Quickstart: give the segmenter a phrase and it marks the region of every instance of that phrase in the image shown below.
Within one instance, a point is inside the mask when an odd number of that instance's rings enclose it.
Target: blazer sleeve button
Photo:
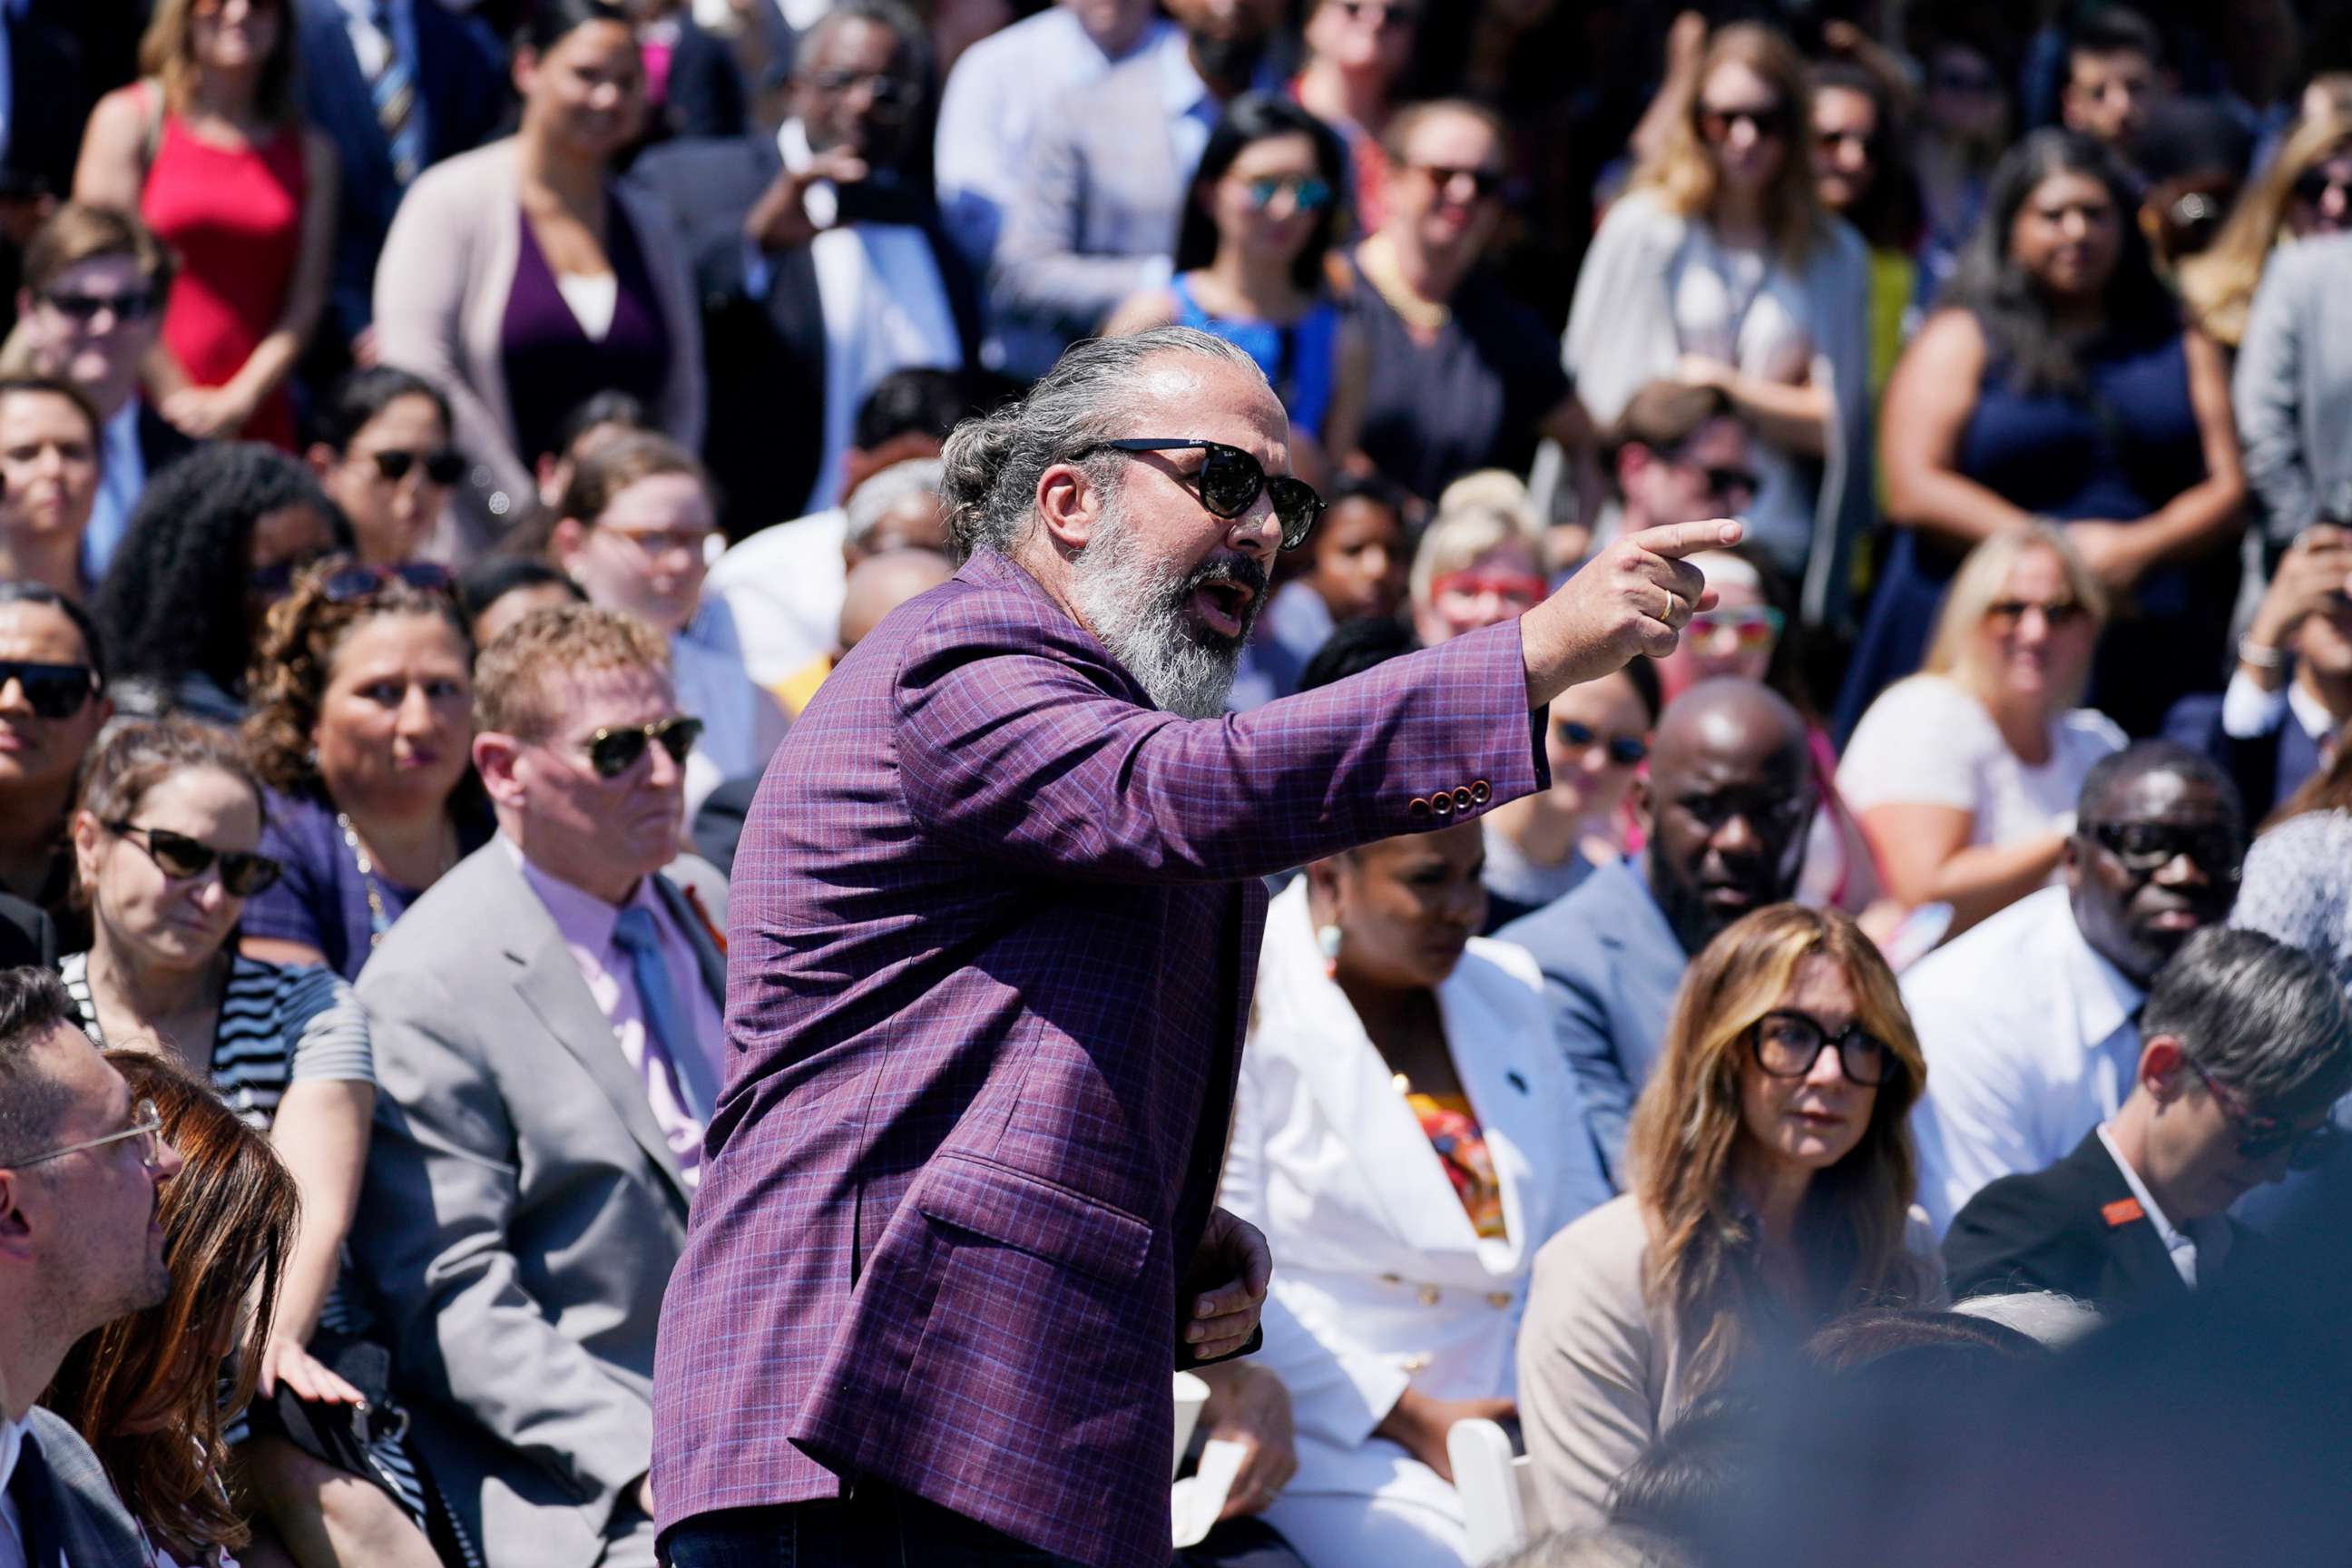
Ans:
[[[1441,791],[1433,794],[1427,800],[1432,813],[1438,817],[1451,816],[1454,807],[1454,801],[1451,795]]]
[[[1513,1293],[1507,1290],[1494,1290],[1486,1294],[1486,1300],[1490,1307],[1499,1310],[1507,1309],[1514,1300]]]
[[[1415,820],[1427,819],[1432,814],[1432,805],[1427,797],[1415,796],[1410,802],[1407,808],[1408,818]]]
[[[1488,781],[1481,779],[1473,783],[1469,787],[1473,802],[1475,805],[1483,805],[1488,803],[1492,796],[1492,792]]]
[[[1456,811],[1466,812],[1472,810],[1476,802],[1472,791],[1466,786],[1455,788],[1451,796]]]
[[[1443,1293],[1440,1288],[1433,1285],[1424,1285],[1420,1289],[1417,1299],[1422,1305],[1428,1307],[1435,1307],[1440,1304]]]

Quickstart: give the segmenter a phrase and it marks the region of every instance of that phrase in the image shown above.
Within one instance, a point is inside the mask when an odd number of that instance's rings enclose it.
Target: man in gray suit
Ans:
[[[149,1561],[135,1525],[115,1496],[93,1454],[65,1421],[33,1404],[76,1341],[108,1321],[159,1303],[168,1289],[162,1230],[154,1224],[159,1187],[181,1167],[148,1107],[133,1106],[128,1086],[82,1034],[63,984],[46,968],[0,969],[0,1568],[104,1568]]]
[[[1129,294],[1168,281],[1185,195],[1207,139],[1228,100],[1254,86],[1274,85],[1264,70],[1269,39],[1282,8],[1278,0],[1167,0],[1182,35],[1125,62],[1071,99],[1041,124],[1030,150],[1028,180],[1007,217],[990,285],[1008,374],[1032,380],[1048,369],[1070,342],[1090,335]]]
[[[1624,1144],[1632,1110],[1656,1061],[1674,998],[1689,959],[1739,916],[1792,896],[1817,800],[1803,721],[1788,701],[1758,682],[1725,679],[1696,685],[1668,707],[1654,736],[1648,779],[1635,782],[1633,798],[1647,846],[1642,857],[1602,868],[1563,899],[1503,928],[1497,935],[1530,951],[1543,969],[1556,1040],[1577,1075],[1589,1126],[1612,1185],[1625,1188]]]
[[[480,657],[474,760],[499,818],[499,836],[437,882],[385,936],[358,986],[372,1016],[381,1099],[352,1249],[384,1308],[417,1443],[459,1526],[488,1561],[557,1568],[637,1568],[653,1563],[650,1379],[660,1302],[683,1240],[705,1124],[718,1088],[724,964],[714,935],[660,870],[680,841],[684,761],[698,726],[677,712],[663,639],[632,617],[583,605],[538,611],[494,641]]]

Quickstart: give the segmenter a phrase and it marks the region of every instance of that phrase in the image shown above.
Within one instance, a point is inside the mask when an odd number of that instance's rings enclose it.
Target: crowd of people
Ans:
[[[1448,644],[1464,680],[1614,542],[1738,517],[1677,642],[1537,703],[1528,757],[1432,759],[1401,824],[1273,875],[1215,1198],[1272,1249],[1261,1349],[1212,1363],[1182,1473],[1225,1489],[1190,1568],[1470,1568],[1482,1546],[1449,1438],[1489,1420],[1526,1456],[1528,1563],[1711,1562],[1768,1473],[1767,1373],[1792,1362],[1849,1387],[1906,1357],[1940,1380],[2051,1356],[2290,1257],[2352,1095],[2352,13],[2332,0],[1658,5],[1457,0],[20,0],[0,6],[0,1566],[630,1568],[664,1560],[656,1349],[708,1162],[773,1105],[743,1075],[784,997],[840,994],[822,1046],[877,1028],[852,947],[793,952],[764,989],[728,973],[805,843],[746,831],[775,754],[955,826],[981,870],[1100,827],[1024,810],[1006,734],[947,700],[904,716],[929,759],[843,718],[886,657],[954,668],[972,648],[877,632],[946,583],[1023,570],[977,519],[1061,462],[1178,479],[1206,516],[1279,521],[1276,562],[1068,595],[1102,684],[1236,738],[1290,699],[1371,716],[1382,665]],[[1099,413],[1189,330],[1227,346],[1280,400],[1291,476],[1186,419]],[[1189,1013],[1193,975],[1252,973],[1203,935],[1138,953],[1116,879],[1055,951],[1020,953],[1034,985],[1100,963]],[[1129,1280],[1128,1239],[1041,1188],[1043,1238],[980,1232],[1079,1274]],[[972,890],[907,876],[855,911],[891,930]],[[987,1401],[927,1340],[890,1398]],[[1134,340],[1084,405],[1052,378],[1075,343]],[[827,1237],[774,1235],[778,1275],[807,1287]],[[1089,1423],[1023,1439],[1083,1476]],[[1154,643],[1149,616],[1174,605],[1207,632]],[[952,1473],[919,1497],[973,1512]]]

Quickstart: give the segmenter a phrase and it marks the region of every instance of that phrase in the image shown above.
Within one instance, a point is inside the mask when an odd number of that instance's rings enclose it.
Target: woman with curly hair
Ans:
[[[387,570],[335,554],[304,570],[289,596],[269,610],[247,686],[254,709],[243,730],[250,756],[269,791],[262,848],[285,868],[283,878],[247,904],[241,935],[246,954],[279,963],[322,963],[353,981],[383,934],[425,889],[489,837],[493,826],[470,763],[473,646],[446,573],[421,562]]]
[[[115,1492],[163,1561],[208,1564],[247,1543],[253,1532],[220,1479],[231,1465],[228,1429],[252,1402],[264,1361],[238,1348],[268,1342],[281,1287],[294,1253],[299,1209],[298,1184],[265,1136],[246,1123],[204,1084],[151,1052],[114,1049],[106,1059],[125,1079],[135,1104],[152,1104],[160,1117],[162,1139],[179,1153],[183,1166],[162,1188],[156,1213],[171,1288],[162,1303],[108,1324],[82,1339],[68,1355],[42,1401],[76,1426],[103,1464]]]
[[[117,707],[146,717],[176,710],[230,726],[244,718],[243,681],[263,612],[306,560],[351,542],[348,524],[309,472],[291,458],[257,443],[203,447],[154,476],[142,497],[129,531],[97,596],[96,616],[114,659]]]
[[[1565,1529],[1602,1522],[1609,1487],[1696,1395],[1717,1389],[1766,1348],[1793,1348],[1839,1313],[1867,1303],[1940,1307],[1943,1271],[1924,1216],[1911,1207],[1916,1173],[1906,1118],[1924,1089],[1927,1068],[1891,971],[1870,941],[1843,915],[1784,903],[1749,914],[1719,934],[1691,964],[1667,1030],[1661,1064],[1637,1105],[1629,1144],[1633,1189],[1566,1227],[1539,1252],[1518,1347],[1519,1408],[1548,1524]]]

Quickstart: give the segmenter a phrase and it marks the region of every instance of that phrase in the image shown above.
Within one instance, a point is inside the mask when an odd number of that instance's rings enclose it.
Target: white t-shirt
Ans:
[[[2050,760],[2039,765],[2027,765],[2009,749],[1989,712],[1972,694],[1946,676],[1921,675],[1899,682],[1874,700],[1855,730],[1838,768],[1837,785],[1845,802],[1857,814],[1888,804],[1943,805],[1971,813],[1970,846],[1997,847],[2018,843],[2056,830],[2071,818],[2086,773],[2101,758],[2126,746],[2126,739],[2116,724],[2095,710],[2081,708],[2063,713],[2052,725]]]

